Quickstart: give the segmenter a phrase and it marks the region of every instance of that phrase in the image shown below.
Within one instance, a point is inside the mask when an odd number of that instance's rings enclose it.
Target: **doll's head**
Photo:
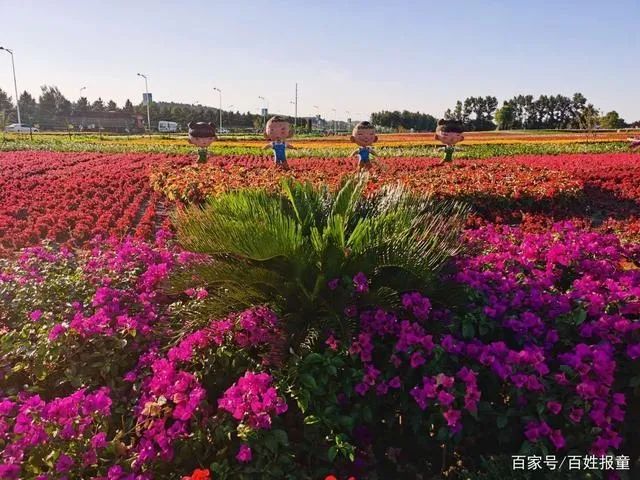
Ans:
[[[364,121],[357,124],[354,128],[352,132],[351,141],[362,147],[370,146],[378,140],[374,126],[370,122]]]
[[[189,142],[201,148],[207,148],[216,138],[215,126],[211,123],[199,122],[190,122],[188,125]]]
[[[267,121],[265,128],[265,138],[271,141],[283,141],[292,136],[293,134],[292,130],[289,123],[284,117],[274,116]]]
[[[461,122],[456,120],[452,120],[440,119],[438,122],[435,134],[436,139],[448,146],[452,146],[464,140],[463,131],[463,126]]]

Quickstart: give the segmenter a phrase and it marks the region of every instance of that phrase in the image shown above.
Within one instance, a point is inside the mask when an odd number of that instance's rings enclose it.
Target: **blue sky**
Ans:
[[[212,87],[222,88],[224,109],[230,104],[242,111],[258,111],[262,102],[257,96],[267,97],[271,111],[291,112],[295,81],[299,83],[299,114],[314,114],[316,104],[324,116],[364,118],[372,111],[384,109],[409,109],[439,115],[465,96],[494,95],[501,101],[518,93],[570,95],[578,90],[604,112],[615,109],[628,121],[640,120],[640,4],[639,0],[601,1],[448,1],[277,1],[144,1],[138,0],[101,2],[62,0],[48,2],[0,0],[1,24],[0,45],[14,49],[19,88],[38,95],[40,84],[57,85],[67,97],[76,100],[83,85],[90,100],[114,98],[121,105],[127,97],[138,103],[145,84],[135,73],[147,73],[154,98],[218,106],[218,94]],[[9,55],[0,55],[0,87],[14,96]]]

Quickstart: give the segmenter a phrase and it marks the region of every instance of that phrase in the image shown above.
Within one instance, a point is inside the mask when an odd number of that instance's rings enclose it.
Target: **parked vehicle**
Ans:
[[[158,124],[158,132],[169,133],[174,133],[178,131],[178,125],[176,122],[166,121],[159,121]]]
[[[16,123],[5,126],[5,132],[24,133],[39,132],[39,129],[28,124],[23,124]]]

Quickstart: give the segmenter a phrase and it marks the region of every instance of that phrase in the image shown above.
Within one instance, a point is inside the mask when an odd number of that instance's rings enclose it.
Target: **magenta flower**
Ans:
[[[252,453],[251,449],[248,445],[244,444],[242,444],[239,449],[238,454],[237,452],[236,458],[239,462],[243,463],[247,463],[251,462],[252,458]]]
[[[559,402],[555,401],[548,401],[546,405],[548,410],[553,414],[556,415],[561,411],[562,407],[562,406]]]
[[[367,293],[369,290],[368,280],[366,276],[363,272],[358,272],[353,278],[353,282],[357,293]]]

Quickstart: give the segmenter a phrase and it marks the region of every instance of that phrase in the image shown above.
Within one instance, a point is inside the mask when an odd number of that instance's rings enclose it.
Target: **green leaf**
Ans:
[[[338,453],[338,450],[336,446],[335,445],[331,447],[330,447],[328,451],[328,460],[333,463]]]
[[[474,337],[475,333],[475,329],[473,325],[469,322],[464,322],[462,326],[462,334],[464,338],[469,339]]]
[[[508,421],[508,417],[503,415],[497,417],[497,424],[498,428],[502,429],[503,428],[507,425]]]
[[[300,375],[299,379],[303,385],[313,391],[314,391],[318,388],[317,384],[315,380],[311,375],[307,374],[302,374],[304,375]]]
[[[317,416],[313,415],[310,415],[306,417],[305,416],[304,423],[308,425],[312,425],[320,422],[320,420]]]

